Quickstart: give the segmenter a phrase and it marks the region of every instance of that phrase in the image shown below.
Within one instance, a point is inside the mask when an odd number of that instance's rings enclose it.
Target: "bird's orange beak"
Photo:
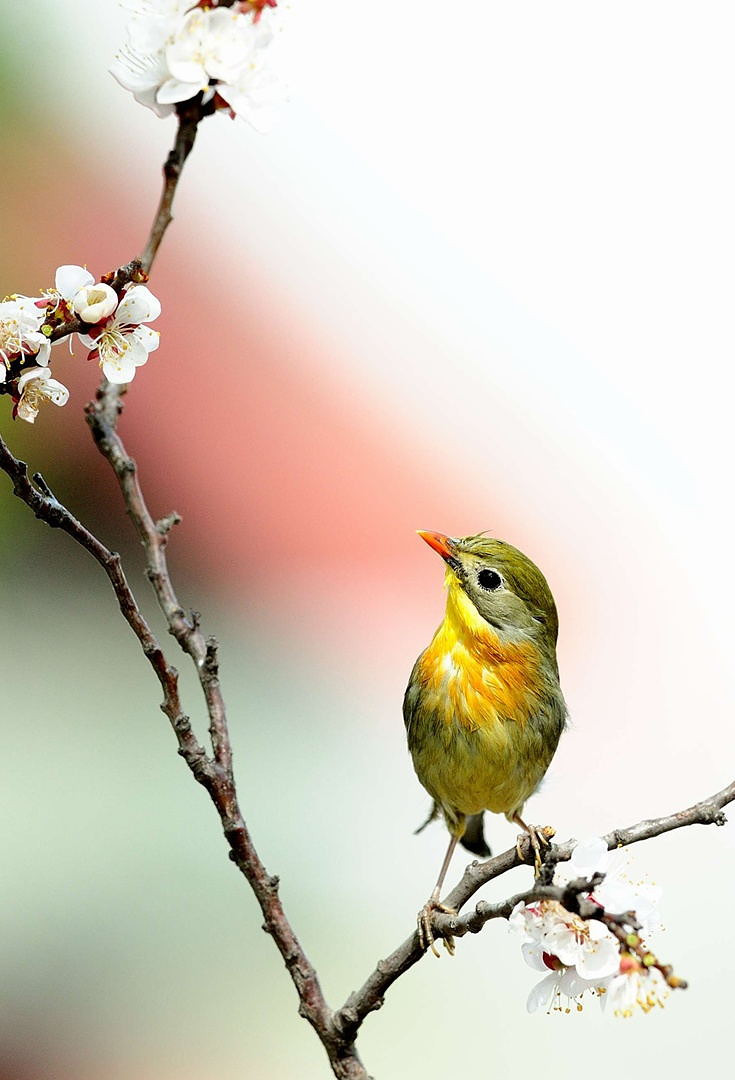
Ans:
[[[455,551],[455,547],[451,539],[446,535],[436,532],[418,530],[417,533],[429,546],[446,560],[453,558]]]

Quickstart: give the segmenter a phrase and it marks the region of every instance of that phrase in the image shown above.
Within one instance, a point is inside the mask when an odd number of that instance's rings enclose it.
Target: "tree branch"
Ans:
[[[300,1001],[299,1013],[310,1022],[327,1050],[335,1075],[346,1080],[366,1080],[367,1075],[353,1046],[335,1037],[331,1012],[325,1001],[315,971],[299,943],[285,915],[278,894],[278,878],[270,875],[258,856],[238,806],[231,766],[231,752],[227,724],[216,675],[215,644],[203,642],[199,628],[186,620],[171,586],[163,553],[165,537],[152,526],[157,542],[149,530],[150,517],[140,494],[139,512],[147,543],[151,544],[149,555],[156,575],[149,573],[160,604],[166,603],[170,628],[182,648],[195,660],[210,714],[214,757],[209,757],[192,732],[190,721],[182,712],[179,697],[177,672],[166,660],[160,646],[138,606],[121,567],[119,555],[109,550],[57,500],[39,473],[30,481],[26,464],[15,457],[0,436],[0,466],[13,481],[13,492],[47,525],[62,529],[95,558],[110,579],[124,618],[136,636],[164,691],[163,709],[177,737],[179,751],[197,781],[205,787],[218,812],[233,861],[247,879],[262,909],[265,930],[273,937],[296,988]],[[136,474],[129,470],[127,454],[120,443],[125,481],[131,477],[138,492]]]
[[[214,111],[214,102],[202,105],[203,94],[199,93],[196,97],[177,105],[178,127],[175,142],[164,165],[164,184],[159,203],[147,243],[140,260],[144,273],[149,274],[160,244],[167,229],[173,219],[172,206],[178,183],[185,163],[194,146],[199,122]]]
[[[367,1015],[382,1006],[386,992],[395,981],[422,958],[424,951],[419,944],[418,935],[415,931],[385,959],[380,960],[361,988],[350,995],[344,1005],[335,1015],[335,1023],[346,1036],[356,1033]],[[735,781],[716,794],[684,810],[655,819],[647,819],[627,828],[614,830],[603,837],[609,850],[652,838],[672,830],[695,824],[725,824],[724,807],[735,800]],[[444,899],[444,904],[459,911],[484,884],[533,859],[530,843],[527,838],[522,842],[523,862],[514,848],[483,862],[475,861],[467,867],[459,883]],[[461,917],[438,914],[434,917],[433,928],[436,936],[460,936],[468,932],[477,932],[490,919],[507,916],[515,905],[526,894],[520,893],[497,905],[479,904],[471,915]],[[576,841],[571,840],[561,845],[552,845],[545,855],[544,868],[552,872],[555,865],[570,858]]]
[[[201,634],[199,613],[187,614],[178,599],[168,569],[166,554],[169,530],[181,520],[175,512],[156,521],[148,509],[139,480],[137,465],[129,454],[117,430],[125,389],[103,380],[94,399],[85,410],[95,444],[114,471],[128,514],[136,529],[144,551],[147,575],[172,637],[194,664],[206,704],[213,753],[202,780],[219,815],[232,860],[251,885],[264,917],[263,929],[272,936],[300,997],[299,1013],[310,1022],[326,1050],[335,1076],[347,1080],[367,1080],[367,1075],[352,1041],[343,1038],[335,1028],[315,970],[301,946],[285,914],[278,893],[279,878],[269,875],[257,853],[238,804],[226,710],[219,679],[218,642]],[[179,123],[175,144],[164,167],[164,187],[140,264],[145,273],[149,273],[164,234],[172,219],[171,208],[183,166],[193,146],[199,121],[211,110],[202,104],[199,97],[178,107]]]
[[[161,708],[169,719],[179,743],[179,750],[199,781],[206,754],[192,732],[188,718],[182,711],[178,688],[178,675],[176,669],[168,664],[158,641],[140,610],[122,569],[120,556],[110,550],[99,540],[57,500],[41,475],[37,472],[31,481],[26,463],[14,457],[0,436],[0,467],[13,480],[13,493],[29,506],[35,516],[53,528],[60,528],[92,555],[105,572],[115,593],[122,615],[136,636],[163,690],[164,698]]]

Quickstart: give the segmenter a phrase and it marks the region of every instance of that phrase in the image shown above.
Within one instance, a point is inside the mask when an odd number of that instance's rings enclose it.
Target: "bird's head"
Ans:
[[[504,639],[530,637],[548,648],[554,649],[558,631],[558,621],[554,600],[545,578],[536,565],[520,551],[506,542],[484,535],[456,538],[435,532],[419,531],[419,535],[442,557],[447,565],[447,581],[450,603],[454,603],[459,617],[470,625],[478,615]]]

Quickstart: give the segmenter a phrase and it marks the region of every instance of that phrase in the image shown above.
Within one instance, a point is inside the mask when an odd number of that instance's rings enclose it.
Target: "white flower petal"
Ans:
[[[160,333],[146,326],[140,325],[128,336],[142,345],[145,350],[147,359],[147,354],[158,349],[160,342]]]
[[[45,317],[48,300],[44,298],[40,298],[23,296],[18,296],[15,300],[10,303],[15,305],[22,317],[29,325],[33,324],[33,329],[38,330]]]
[[[279,79],[261,65],[249,63],[245,65],[237,80],[230,83],[223,83],[217,86],[218,94],[228,105],[237,117],[248,123],[261,134],[266,134],[271,128],[278,109],[287,99],[286,89]]]
[[[584,979],[593,980],[600,980],[615,974],[619,970],[620,962],[619,946],[617,940],[603,927],[605,935],[597,940],[590,940],[582,951],[579,959],[576,964],[577,973]]]
[[[51,402],[58,406],[62,406],[66,404],[69,398],[69,389],[61,383],[54,379],[49,379],[46,383],[46,387],[45,394]]]
[[[86,286],[78,290],[73,301],[74,310],[81,320],[89,324],[95,324],[110,316],[115,310],[118,305],[118,295],[110,286],[103,283],[96,283],[91,286]]]
[[[204,86],[200,83],[185,82],[169,78],[158,90],[155,97],[156,102],[160,105],[174,104],[179,102],[186,101],[195,96]]]
[[[607,877],[594,891],[594,899],[612,914],[619,914],[636,909],[637,896],[631,884],[622,880]]]
[[[558,973],[552,972],[533,987],[528,997],[526,1007],[528,1012],[532,1013],[542,1008],[548,1007],[557,988],[558,984]]]
[[[69,393],[65,386],[51,377],[47,368],[35,367],[25,370],[18,380],[18,389],[20,396],[16,409],[16,415],[21,419],[30,423],[34,423],[41,405],[47,400],[59,406],[63,406],[68,401]]]
[[[145,285],[135,285],[128,289],[124,295],[118,307],[113,321],[116,326],[134,325],[155,320],[161,313],[161,303],[150,291]]]
[[[45,368],[34,367],[25,370],[20,376],[18,380],[18,390],[21,394],[29,383],[39,379],[46,381],[50,374]]]
[[[55,285],[56,289],[64,299],[71,301],[78,290],[94,283],[94,277],[89,271],[79,265],[66,264],[57,268],[55,276]]]
[[[545,950],[559,959],[565,966],[572,966],[576,964],[581,954],[581,946],[574,932],[562,924],[546,933],[543,940]]]
[[[50,361],[51,345],[48,339],[44,336],[42,341],[39,345],[38,351],[36,354],[36,360],[37,364],[43,367],[47,367]]]
[[[576,999],[580,997],[588,990],[592,988],[590,981],[580,976],[574,968],[568,968],[561,972],[561,976],[559,980],[559,990],[561,994],[570,999]]]
[[[634,970],[618,975],[610,981],[606,995],[609,999],[609,1006],[616,1015],[630,1016],[638,1005],[644,1012],[657,1005],[662,1005],[670,993],[663,976],[656,968],[645,970]]]
[[[524,942],[521,947],[523,957],[527,964],[534,970],[548,974],[550,969],[543,958],[543,946],[534,942]]]
[[[252,19],[246,15],[235,13],[230,9],[219,8],[210,12],[208,23],[209,32],[207,36],[205,65],[208,75],[212,78],[228,82],[236,81],[247,64],[253,63],[258,40]]]
[[[34,401],[21,398],[16,407],[16,416],[21,419],[29,423],[34,423],[38,414],[38,403]]]
[[[165,50],[165,60],[172,78],[186,82],[198,82],[206,84],[207,76],[203,61],[207,49],[208,13],[197,8],[187,16],[173,41],[167,44]]]
[[[569,867],[573,877],[590,877],[595,873],[605,873],[609,862],[609,856],[606,842],[598,837],[591,837],[577,843],[572,853],[572,857],[569,861]]]
[[[103,373],[110,383],[117,384],[125,384],[131,382],[135,376],[136,368],[135,364],[126,353],[121,357],[107,357],[102,361],[101,366]]]
[[[126,359],[130,361],[136,368],[144,365],[148,359],[148,351],[143,343],[136,338],[135,334],[126,335],[127,339]]]
[[[208,74],[201,62],[188,56],[176,45],[166,50],[166,62],[172,80],[185,84],[192,84],[202,87],[208,83]]]
[[[539,941],[542,933],[542,920],[539,914],[526,905],[522,900],[518,902],[508,919],[509,930],[521,934],[526,941]]]
[[[109,71],[119,84],[136,95],[143,92],[148,92],[155,96],[155,91],[169,76],[162,52],[151,54],[126,45],[116,56]]]
[[[132,48],[142,54],[154,54],[162,52],[168,40],[176,29],[176,19],[154,18],[135,18],[130,21],[127,28],[128,40]]]

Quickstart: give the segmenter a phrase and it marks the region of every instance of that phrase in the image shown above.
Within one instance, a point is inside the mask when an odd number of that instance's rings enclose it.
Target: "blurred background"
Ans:
[[[400,703],[411,665],[442,616],[442,565],[414,534],[416,528],[464,534],[487,529],[524,549],[546,572],[561,611],[560,666],[572,724],[527,817],[555,825],[562,837],[594,834],[689,805],[733,779],[732,407],[734,210],[732,5],[670,2],[408,1],[375,9],[338,0],[285,5],[280,48],[292,98],[267,137],[219,116],[203,124],[151,282],[163,305],[162,346],[132,384],[122,428],[155,512],[183,514],[169,551],[181,598],[219,638],[243,808],[267,867],[281,876],[285,906],[335,1006],[406,936],[433,882],[446,841],[439,825],[412,837],[428,806],[404,747]],[[0,1079],[5,1080],[318,1080],[329,1071],[247,889],[229,862],[213,811],[177,756],[154,682],[99,570],[85,553],[34,520],[0,475],[1,715]],[[571,1062],[592,1061],[600,1080],[657,1068],[675,1077],[714,1067],[730,1051],[728,978],[735,942],[728,906],[735,883],[735,827],[682,830],[636,849],[634,871],[661,884],[666,928],[657,949],[692,986],[655,1014],[618,1022],[589,1003],[581,1015],[525,1015],[525,997],[537,978],[500,922],[460,944],[455,959],[426,960],[401,980],[361,1032],[362,1059],[380,1080],[452,1077],[468,1069],[566,1077]],[[3,148],[1,293],[38,293],[61,263],[85,263],[99,275],[143,247],[175,125],[138,106],[106,73],[128,16],[112,1],[6,4],[1,50]],[[0,399],[0,431],[86,522],[128,559],[129,577],[162,634],[142,577],[140,553],[81,415],[99,375],[81,350],[53,366],[73,394],[65,410],[45,409],[34,428],[10,421],[7,399]],[[521,868],[486,892],[498,898],[527,885],[531,871]],[[515,829],[495,819],[488,830],[497,851],[514,843]],[[204,728],[196,688],[181,662],[187,708]]]

